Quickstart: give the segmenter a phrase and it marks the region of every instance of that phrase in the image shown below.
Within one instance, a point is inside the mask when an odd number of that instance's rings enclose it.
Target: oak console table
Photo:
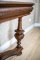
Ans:
[[[18,28],[14,31],[16,32],[15,35],[14,35],[17,40],[17,45],[15,49],[11,50],[1,53],[0,54],[0,60],[4,60],[9,57],[12,56],[17,55],[17,56],[22,54],[22,51],[23,47],[21,45],[21,38],[22,40],[24,36],[23,32],[25,31],[22,29],[22,17],[26,15],[29,15],[33,9],[33,7],[34,3],[24,2],[13,2],[9,1],[11,2],[3,1],[1,2],[0,3],[0,24],[4,22],[9,21],[13,19],[18,18]]]

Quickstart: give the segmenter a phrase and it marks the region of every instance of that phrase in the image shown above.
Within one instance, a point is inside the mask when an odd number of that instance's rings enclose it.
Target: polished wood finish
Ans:
[[[21,42],[21,38],[22,40],[24,36],[23,32],[25,31],[22,29],[22,17],[19,17],[18,24],[18,28],[15,30],[16,34],[15,32],[15,37],[17,40],[17,48],[21,48],[21,44],[20,46]]]
[[[11,1],[0,1],[0,7],[30,7],[34,5],[34,3],[28,2],[19,2],[13,1],[15,2]]]
[[[30,13],[33,9],[33,7],[18,7],[14,8],[3,8],[5,9],[1,8],[0,9],[0,23],[11,20],[18,17],[18,18],[21,17],[26,16],[24,15],[29,15]]]
[[[16,32],[15,35],[14,35],[17,40],[17,47],[16,45],[15,49],[11,50],[1,53],[0,54],[0,59],[3,60],[4,60],[9,57],[15,55],[21,55],[22,53],[23,46],[22,48],[21,44],[21,40],[22,40],[24,36],[23,32],[25,31],[22,29],[22,17],[26,15],[29,15],[30,13],[33,9],[33,7],[31,7],[35,4],[31,3],[27,3],[21,2],[23,3],[19,2],[0,2],[0,23],[7,22],[5,21],[10,21],[11,19],[18,18],[18,28],[14,31]]]
[[[19,48],[15,47],[17,48],[4,52],[0,54],[0,60],[4,60],[9,57],[16,55],[18,56],[22,54],[21,50],[24,48],[21,47]]]
[[[22,17],[26,15],[30,14],[30,13],[33,9],[33,7],[31,7],[35,4],[31,3],[23,3],[19,2],[21,3],[17,2],[0,2],[0,23],[11,20],[15,18]]]

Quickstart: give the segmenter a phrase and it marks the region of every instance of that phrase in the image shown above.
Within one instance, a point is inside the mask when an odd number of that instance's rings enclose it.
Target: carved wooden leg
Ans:
[[[24,36],[23,32],[25,31],[22,29],[22,17],[19,17],[18,24],[18,28],[15,30],[16,34],[15,32],[15,37],[17,40],[17,47],[16,45],[15,49],[10,50],[2,53],[0,53],[0,60],[4,60],[9,57],[12,56],[17,55],[21,55],[22,53],[22,49],[23,49],[21,45],[21,38],[22,40]]]
[[[21,38],[22,40],[24,36],[23,32],[25,31],[22,29],[22,17],[19,17],[18,22],[18,28],[15,30],[16,34],[15,32],[15,37],[17,40],[17,47],[15,48],[20,49],[21,49],[19,53],[18,54],[18,55],[22,54],[22,51],[21,50],[23,49],[21,45]]]

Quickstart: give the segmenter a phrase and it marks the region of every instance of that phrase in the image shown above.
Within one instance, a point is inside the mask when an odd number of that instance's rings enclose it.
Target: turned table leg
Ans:
[[[17,55],[21,55],[22,53],[22,49],[23,49],[21,45],[21,40],[22,40],[24,36],[23,32],[25,31],[22,29],[22,17],[19,17],[18,22],[18,28],[15,30],[16,34],[15,32],[15,37],[17,40],[17,45],[14,49],[1,53],[0,54],[0,60],[4,60],[9,57],[12,56]]]
[[[22,29],[22,17],[19,17],[18,22],[18,28],[15,30],[16,34],[15,32],[15,37],[17,40],[17,47],[15,48],[20,49],[21,49],[18,55],[22,54],[22,51],[21,50],[23,49],[21,45],[21,38],[22,40],[24,36],[23,32],[25,31]]]

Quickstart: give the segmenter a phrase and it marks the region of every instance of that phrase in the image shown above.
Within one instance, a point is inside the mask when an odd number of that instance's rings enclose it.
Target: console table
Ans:
[[[9,1],[11,2],[3,1],[1,2],[0,3],[0,24],[4,22],[9,21],[13,19],[18,18],[18,28],[14,31],[16,32],[15,35],[14,35],[17,40],[17,47],[16,45],[15,49],[4,52],[0,53],[0,60],[4,60],[9,57],[12,56],[17,55],[17,56],[22,54],[22,51],[23,47],[21,45],[21,38],[22,40],[24,36],[23,32],[25,31],[22,29],[22,17],[30,14],[33,9],[33,7],[34,3],[26,2],[15,2],[11,1],[13,2]]]

